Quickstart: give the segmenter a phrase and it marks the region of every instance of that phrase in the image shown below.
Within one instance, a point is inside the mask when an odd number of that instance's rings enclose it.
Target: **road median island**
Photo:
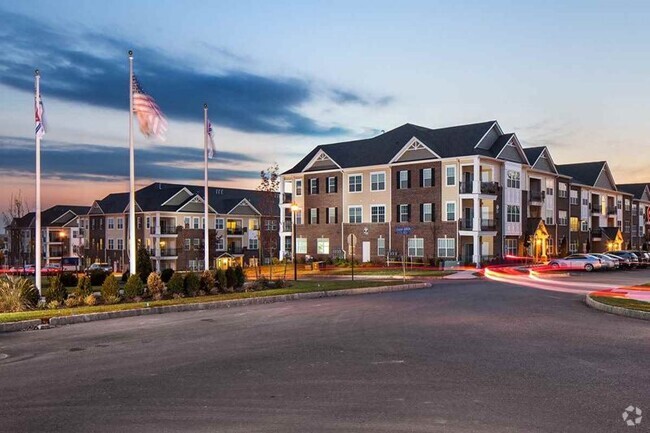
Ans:
[[[43,324],[55,326],[126,317],[174,312],[204,310],[270,303],[304,299],[310,299],[326,297],[390,292],[423,288],[428,286],[428,283],[415,281],[405,284],[395,281],[299,281],[291,287],[253,292],[231,293],[198,297],[172,299],[155,301],[86,307],[66,308],[54,310],[34,310],[18,313],[0,313],[0,332],[8,332],[34,329]]]
[[[625,298],[621,297],[602,295],[598,293],[590,293],[585,296],[585,301],[587,305],[595,309],[609,313],[637,319],[650,320],[650,302],[648,302]]]

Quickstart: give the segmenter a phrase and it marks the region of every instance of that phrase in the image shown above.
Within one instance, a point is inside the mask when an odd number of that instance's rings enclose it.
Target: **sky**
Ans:
[[[134,50],[134,69],[144,90],[155,98],[170,123],[165,142],[144,138],[135,126],[136,184],[141,187],[153,181],[202,183],[203,104],[207,102],[218,152],[210,164],[211,185],[254,188],[259,184],[259,171],[277,162],[282,170],[288,169],[317,144],[370,137],[408,122],[434,128],[497,119],[505,132],[515,132],[524,146],[548,145],[556,164],[607,159],[618,183],[650,181],[648,138],[650,134],[650,61],[647,44],[650,39],[650,2],[422,1],[226,1],[195,3],[169,0],[111,1],[109,5],[91,1],[0,1],[0,209],[5,210],[12,194],[22,193],[31,209],[34,205],[34,125],[33,108],[34,68],[41,70],[41,87],[49,128],[42,144],[43,208],[56,204],[89,204],[111,192],[128,191],[128,49]]]

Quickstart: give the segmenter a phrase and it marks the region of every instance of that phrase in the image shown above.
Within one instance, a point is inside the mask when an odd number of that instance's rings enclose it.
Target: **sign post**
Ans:
[[[412,227],[407,226],[403,226],[401,227],[396,227],[396,234],[401,234],[403,237],[403,252],[402,259],[403,275],[403,279],[405,283],[406,279],[406,238],[412,231]]]
[[[350,244],[351,256],[352,260],[351,261],[351,278],[353,282],[354,280],[354,247],[356,240],[356,235],[352,234],[349,234],[347,238],[348,242],[349,246]]]

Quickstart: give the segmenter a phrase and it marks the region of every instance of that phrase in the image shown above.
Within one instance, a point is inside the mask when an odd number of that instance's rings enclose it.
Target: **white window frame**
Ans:
[[[124,250],[124,239],[122,238],[117,238],[116,240],[116,244],[117,250]]]
[[[371,205],[370,209],[371,211],[371,223],[385,223],[386,221],[386,205],[380,204],[376,205]],[[380,216],[379,209],[383,209],[383,218],[380,222]],[[375,210],[377,210],[377,221],[375,221]]]
[[[446,201],[445,204],[445,214],[444,212],[445,221],[456,221],[457,216],[456,207],[456,202],[454,201]],[[449,219],[449,204],[453,205],[453,219]]]
[[[114,250],[115,248],[115,242],[113,238],[108,238],[107,241],[107,250]]]
[[[370,175],[370,190],[373,192],[381,191],[385,191],[386,189],[386,172],[380,171],[382,172],[371,172]],[[381,180],[373,181],[373,177],[376,177],[374,176],[379,176],[383,177],[383,180]],[[378,184],[383,184],[383,188],[376,188],[374,187],[375,183],[378,187],[380,185]]]
[[[458,179],[457,176],[457,167],[454,165],[445,165],[445,186],[450,187],[455,187],[457,184]],[[449,183],[450,177],[451,178],[449,174],[449,169],[453,169],[453,183]]]
[[[249,238],[248,241],[248,249],[251,250],[257,250],[258,248],[258,239],[256,238]]]
[[[447,237],[443,238],[437,238],[437,256],[447,258],[454,258],[456,255],[456,247],[455,238]]]
[[[191,217],[186,216],[185,218],[184,216],[184,223],[183,227],[186,229],[190,229],[192,227],[191,223],[192,225]]]
[[[561,198],[566,198],[567,196],[567,190],[568,186],[567,184],[563,182],[559,182],[558,185],[558,197]]]
[[[386,254],[386,249],[385,245],[386,245],[385,241],[386,239],[380,236],[377,240],[377,255],[380,257],[384,257]]]
[[[504,241],[504,254],[507,255],[516,256],[518,251],[518,239],[506,238]]]
[[[199,217],[193,217],[192,222],[192,229],[200,229],[200,221]]]
[[[224,230],[225,226],[225,222],[224,218],[216,218],[215,221],[215,230]]]
[[[307,254],[307,238],[302,237],[298,237],[297,239],[296,237],[296,254]]]
[[[294,181],[294,185],[295,195],[298,196],[302,196],[302,179],[297,179]]]
[[[314,194],[318,194],[315,192],[314,191],[319,188],[318,182],[318,178],[310,178],[309,181],[309,193],[313,195]],[[317,192],[319,193],[320,191]]]
[[[413,238],[408,238],[407,243],[407,257],[413,257],[417,258],[424,257],[424,238],[418,237],[411,237]]]
[[[398,219],[398,222],[408,222],[409,218],[409,211],[408,204],[400,204]],[[405,218],[401,218],[404,214]],[[405,211],[405,212],[402,211],[406,210]]]
[[[507,180],[505,185],[509,188],[516,189],[520,189],[521,187],[521,174],[519,171],[515,170],[508,170],[506,176]]]
[[[350,205],[352,206],[348,206],[348,223],[353,224],[359,224],[363,222],[363,207],[360,205]],[[352,209],[359,210],[359,221],[356,221],[356,217],[355,216],[355,221],[352,221]]]
[[[328,207],[327,210],[327,219],[329,224],[336,224],[336,207]]]
[[[117,229],[123,229],[124,227],[124,218],[120,217],[118,217],[116,221],[116,225]]]
[[[506,221],[508,222],[517,223],[521,222],[521,210],[519,206],[520,205],[507,205],[506,210]]]
[[[318,222],[318,208],[310,208],[310,212],[309,223],[312,224],[317,224]]]
[[[421,178],[422,187],[432,187],[433,185],[433,169],[429,167],[430,168],[426,168],[422,169],[422,180]],[[425,179],[429,181],[428,185],[426,184]],[[428,176],[425,176],[425,173],[428,173]]]
[[[225,240],[223,236],[218,236],[215,241],[215,249],[219,251],[225,250]]]
[[[115,227],[115,222],[114,218],[110,217],[108,218],[107,219],[107,229],[114,229]]]
[[[330,243],[329,238],[317,238],[317,254],[328,255],[329,255],[330,248]]]
[[[399,180],[398,189],[408,189],[409,187],[409,181],[410,171],[408,170],[400,170],[399,173]]]
[[[422,208],[422,213],[423,213],[422,217],[422,221],[425,222],[432,222],[433,220],[433,204],[431,203],[423,203]]]
[[[327,177],[327,193],[334,193],[334,189],[337,185],[336,184],[336,176],[331,176]],[[332,179],[335,182],[331,183]]]
[[[348,175],[348,192],[351,193],[362,193],[363,191],[363,174],[358,173],[356,174],[352,174]],[[360,189],[358,190],[352,191],[351,189],[353,184],[352,181],[353,177],[355,180],[357,177],[360,178],[358,185],[356,181],[354,182],[355,188],[355,190],[357,185]]]

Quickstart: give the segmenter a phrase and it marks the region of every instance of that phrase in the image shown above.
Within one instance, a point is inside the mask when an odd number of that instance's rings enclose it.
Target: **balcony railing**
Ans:
[[[284,193],[283,196],[283,203],[286,204],[291,204],[292,202],[292,193]]]
[[[160,227],[160,232],[158,233],[156,231],[156,227],[150,227],[150,234],[157,234],[169,235],[173,235],[178,233],[177,227],[173,226],[167,226],[163,227]]]
[[[243,248],[241,247],[229,247],[227,251],[230,254],[243,254]]]
[[[602,209],[602,208],[600,205],[596,204],[592,204],[590,207],[592,213],[601,213]]]
[[[607,214],[610,215],[616,215],[617,213],[617,207],[615,206],[608,206],[607,209]]]
[[[481,230],[493,231],[497,229],[497,224],[496,220],[492,219],[481,219],[480,224]],[[473,223],[473,219],[459,219],[459,230],[474,230]]]
[[[243,235],[244,231],[245,230],[241,227],[237,227],[235,228],[228,228],[227,230],[227,234],[230,235]]]
[[[160,254],[157,254],[155,249],[150,249],[149,252],[150,256],[155,257],[173,257],[178,256],[178,250],[174,248],[161,248],[160,250]]]
[[[537,190],[531,190],[529,193],[529,201],[532,202],[540,202],[544,200],[545,196],[545,191]]]
[[[497,229],[497,225],[496,220],[492,219],[481,219],[481,230],[488,230],[492,231]]]
[[[468,194],[473,192],[473,182],[469,181],[471,182],[460,182],[459,185],[459,193],[464,194]]]
[[[460,230],[473,230],[473,220],[471,219],[460,219],[459,222],[459,226]]]
[[[499,188],[499,184],[496,182],[481,182],[481,193],[484,194],[498,194]]]

